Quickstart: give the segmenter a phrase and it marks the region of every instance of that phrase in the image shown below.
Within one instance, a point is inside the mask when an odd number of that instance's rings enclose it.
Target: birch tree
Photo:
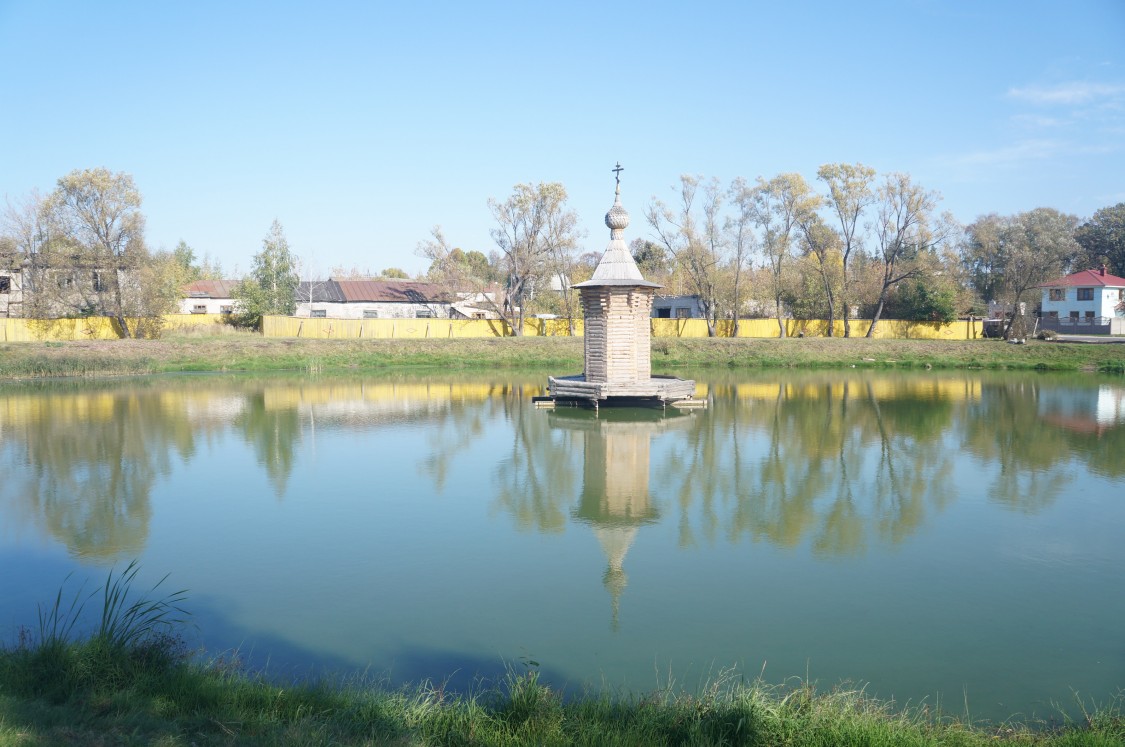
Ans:
[[[934,192],[928,191],[913,183],[907,173],[888,174],[878,190],[874,237],[878,257],[882,263],[882,278],[875,310],[866,337],[872,338],[886,304],[889,292],[902,281],[920,276],[925,269],[927,259],[936,260],[936,249],[944,242],[951,231],[952,219],[935,222],[932,214],[940,197]]]
[[[740,199],[754,224],[762,231],[761,248],[769,273],[771,294],[775,304],[780,337],[785,337],[785,328],[782,311],[782,297],[785,291],[785,274],[791,253],[791,240],[794,228],[820,208],[821,200],[798,173],[785,173],[777,176],[767,181],[759,176],[755,187],[744,191]]]
[[[732,294],[733,337],[739,336],[742,305],[742,291],[743,271],[748,269],[751,257],[758,245],[753,232],[753,213],[751,209],[751,202],[747,197],[751,190],[745,179],[738,177],[733,181],[729,191],[730,199],[737,209],[734,215],[726,220],[725,224],[730,250],[730,259]]]
[[[860,232],[860,218],[866,209],[874,200],[875,196],[871,186],[876,174],[875,169],[858,164],[840,164],[823,164],[818,170],[818,178],[825,183],[828,189],[827,203],[839,224],[841,248],[840,304],[843,313],[845,337],[850,337],[850,316],[849,309],[852,299],[849,270],[849,265],[855,254],[862,252],[862,236]]]
[[[834,324],[837,308],[837,291],[840,280],[841,253],[840,249],[841,245],[840,235],[823,221],[816,212],[804,214],[797,223],[803,251],[811,260],[816,269],[816,275],[823,290],[825,306],[827,313],[827,336],[834,337]]]
[[[701,176],[681,175],[679,187],[679,202],[674,210],[655,197],[645,211],[645,217],[660,243],[672,256],[684,273],[689,290],[699,296],[709,336],[714,337],[716,333],[720,285],[724,261],[725,241],[722,235],[719,215],[722,203],[722,193],[717,178],[704,183]],[[702,184],[702,203],[697,206],[696,201]]]
[[[299,282],[297,269],[298,263],[290,248],[280,223],[275,219],[263,241],[262,249],[253,258],[250,273],[234,290],[234,296],[240,303],[241,312],[239,317],[242,324],[260,329],[263,315],[294,315],[296,308],[296,294]]]

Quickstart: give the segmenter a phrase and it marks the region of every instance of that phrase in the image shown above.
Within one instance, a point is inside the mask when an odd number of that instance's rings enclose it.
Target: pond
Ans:
[[[602,687],[640,692],[670,685],[691,690],[728,673],[775,682],[805,676],[824,688],[848,679],[880,697],[985,718],[1049,716],[1081,699],[1104,701],[1125,683],[1125,381],[1087,376],[785,372],[705,372],[695,377],[710,406],[701,411],[535,409],[546,375],[386,375],[367,378],[194,376],[7,384],[0,392],[0,638],[9,643],[61,586],[95,588],[111,568],[139,559],[146,588],[168,573],[168,589],[189,589],[190,641],[215,655],[237,649],[239,658],[283,677],[366,671],[395,684],[429,678],[463,689],[513,668],[532,667],[571,694]]]

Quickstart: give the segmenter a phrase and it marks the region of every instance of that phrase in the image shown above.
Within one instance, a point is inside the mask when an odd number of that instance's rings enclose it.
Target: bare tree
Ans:
[[[919,276],[925,268],[927,258],[936,261],[936,250],[951,234],[952,218],[935,223],[932,214],[940,197],[934,192],[928,191],[913,183],[907,173],[888,174],[879,188],[874,235],[878,256],[883,265],[881,284],[875,310],[866,337],[871,338],[885,306],[889,291],[902,281]]]
[[[507,277],[507,297],[500,310],[516,336],[522,336],[526,308],[539,288],[566,266],[564,258],[575,253],[578,243],[577,214],[566,206],[567,192],[561,183],[541,183],[537,185],[519,184],[514,187],[514,192],[504,203],[489,198],[488,205],[497,223],[491,234],[501,252],[503,267]]]
[[[4,246],[0,250],[0,261],[13,271],[19,271],[19,287],[12,289],[7,306],[7,316],[20,316],[26,313],[27,305],[26,299],[31,297],[36,277],[36,269],[40,263],[38,259],[48,244],[50,235],[47,202],[36,190],[17,203],[7,201],[0,231]]]
[[[377,275],[369,267],[363,268],[357,265],[353,265],[349,267],[340,265],[330,267],[328,277],[335,280],[360,280],[369,279]]]
[[[849,305],[852,301],[849,271],[849,264],[856,253],[862,252],[862,238],[859,232],[859,218],[876,197],[870,186],[876,175],[875,169],[858,164],[824,164],[818,170],[818,179],[825,182],[829,191],[827,203],[839,222],[842,245],[841,256],[840,298],[844,321],[844,337],[850,337]]]
[[[710,337],[715,336],[718,313],[719,293],[724,256],[725,242],[718,218],[722,203],[722,196],[718,180],[714,178],[703,184],[702,228],[699,227],[700,217],[695,214],[695,204],[702,180],[701,176],[681,175],[679,189],[679,204],[675,212],[655,197],[645,211],[645,216],[660,242],[685,272],[690,289],[699,297]]]
[[[804,253],[812,256],[824,294],[827,311],[827,329],[826,334],[830,337],[834,335],[834,323],[836,316],[836,290],[839,280],[838,267],[841,243],[839,234],[824,222],[816,212],[805,214],[798,220],[797,225]]]
[[[743,271],[748,267],[751,255],[758,246],[752,230],[753,218],[751,202],[748,198],[751,189],[743,177],[737,177],[732,184],[729,191],[730,200],[738,209],[734,216],[728,218],[724,225],[730,249],[730,260],[732,291],[733,336],[738,337],[740,330],[740,322],[742,307],[742,287]]]
[[[791,252],[791,239],[794,228],[820,207],[821,200],[798,173],[785,173],[767,181],[759,177],[755,187],[744,191],[740,198],[743,211],[748,212],[750,220],[762,230],[761,250],[766,259],[771,285],[771,294],[775,304],[780,336],[785,337],[785,326],[782,317],[782,299],[785,289],[786,264]]]
[[[124,337],[158,334],[164,315],[174,307],[179,294],[171,255],[154,258],[145,246],[141,196],[130,175],[100,168],[74,171],[58,180],[57,186],[36,214],[35,240],[24,243],[31,299],[26,308],[30,316],[45,317],[98,314],[113,317]]]
[[[453,260],[453,249],[449,244],[440,225],[435,225],[431,230],[429,239],[418,242],[415,251],[416,255],[429,260],[430,264],[427,274],[428,279],[445,287],[450,290],[462,290],[466,280],[461,266]]]

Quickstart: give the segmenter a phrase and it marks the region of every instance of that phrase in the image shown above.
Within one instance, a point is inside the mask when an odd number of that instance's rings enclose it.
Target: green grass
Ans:
[[[84,602],[81,595],[57,594],[54,605],[40,611],[38,631],[24,630],[16,645],[0,648],[0,745],[555,745],[790,745],[794,746],[1005,745],[1089,747],[1125,744],[1125,714],[1121,697],[1073,722],[1060,716],[1059,723],[977,725],[927,708],[902,708],[867,697],[862,689],[840,687],[823,693],[802,682],[779,686],[720,675],[700,693],[686,693],[671,686],[646,695],[594,692],[564,694],[542,683],[534,665],[470,694],[452,695],[432,683],[396,689],[366,678],[289,683],[276,682],[223,660],[205,661],[187,655],[176,631],[183,591],[156,598],[132,594],[137,568],[133,563],[117,577],[112,572],[101,592],[102,620],[88,637],[73,636]]]
[[[0,343],[0,379],[97,376],[200,371],[297,371],[314,373],[411,367],[439,368],[446,370],[544,369],[567,373],[580,372],[584,361],[582,338],[549,337],[413,340],[317,340],[269,339],[251,335],[218,335],[211,337],[175,336],[159,340],[82,341],[70,343]],[[654,338],[652,344],[653,371],[661,373],[689,367],[786,368],[859,368],[1037,370],[1125,373],[1125,344],[1072,344],[1033,340],[1022,346],[996,341],[867,340],[862,338],[716,339]]]

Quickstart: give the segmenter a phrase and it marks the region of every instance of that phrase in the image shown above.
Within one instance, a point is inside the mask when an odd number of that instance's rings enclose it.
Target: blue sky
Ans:
[[[517,182],[561,181],[587,233],[585,249],[601,251],[609,237],[601,220],[613,199],[613,164],[621,161],[623,202],[634,218],[626,237],[647,236],[641,212],[654,195],[669,201],[680,173],[748,179],[796,170],[810,180],[825,162],[862,162],[884,172],[903,171],[944,197],[940,207],[966,223],[987,212],[1011,213],[1046,205],[1087,217],[1101,207],[1125,201],[1125,1],[819,2],[385,3],[0,1],[0,195],[16,201],[35,189],[45,193],[69,170],[101,166],[132,174],[143,195],[150,246],[172,248],[181,238],[231,271],[245,271],[275,217],[312,274],[338,267],[426,269],[414,248],[439,223],[453,245],[490,252],[488,197],[505,199]]]

